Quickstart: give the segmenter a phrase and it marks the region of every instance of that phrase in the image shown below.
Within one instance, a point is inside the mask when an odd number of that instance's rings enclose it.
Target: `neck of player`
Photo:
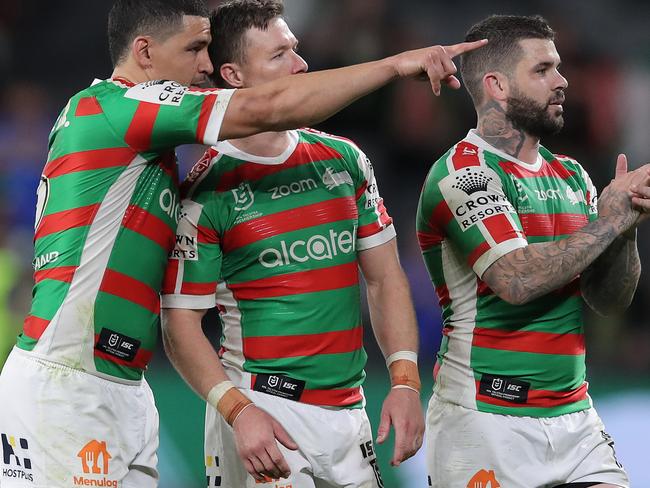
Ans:
[[[249,154],[262,157],[276,157],[282,154],[287,148],[290,141],[289,134],[286,130],[279,132],[267,132],[258,134],[244,138],[229,140],[229,142],[238,149]]]
[[[539,138],[530,135],[518,128],[516,128],[508,118],[504,109],[497,101],[492,100],[485,103],[477,109],[478,119],[477,132],[484,140],[496,148],[522,161],[533,165],[537,160],[539,148]]]

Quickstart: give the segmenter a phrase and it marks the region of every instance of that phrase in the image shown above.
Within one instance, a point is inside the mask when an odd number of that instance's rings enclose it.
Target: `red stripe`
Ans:
[[[34,272],[34,280],[36,284],[46,279],[60,281],[70,283],[78,266],[60,266],[58,267],[43,269]]]
[[[468,167],[475,166],[480,166],[480,160],[478,154],[478,147],[462,140],[457,146],[452,157],[452,161],[453,167],[457,170]]]
[[[506,215],[502,214],[497,214],[486,218],[482,221],[489,233],[497,244],[512,239],[519,237],[519,233],[511,224]]]
[[[565,179],[572,177],[575,173],[567,169],[562,163],[556,159],[551,162],[543,161],[538,171],[532,171],[514,162],[508,161],[500,161],[499,164],[503,171],[518,178],[528,178],[551,177]]]
[[[255,181],[288,169],[294,167],[315,162],[324,161],[342,158],[341,154],[334,149],[319,142],[313,144],[301,142],[285,162],[279,165],[266,165],[254,163],[245,163],[238,166],[232,171],[224,173],[221,177],[217,186],[217,191],[226,191],[237,187],[241,182],[248,181]]]
[[[177,259],[170,259],[168,261],[164,276],[161,294],[173,294],[176,289],[176,281],[178,276],[179,260]]]
[[[113,167],[126,166],[134,159],[134,153],[132,149],[128,147],[122,147],[118,148],[113,148],[83,151],[72,153],[53,160],[47,163],[43,171],[44,177],[53,178],[66,174],[79,171],[93,170]]]
[[[175,243],[175,234],[173,229],[163,220],[151,213],[135,205],[129,205],[123,219],[122,225],[127,228],[143,236],[156,243],[167,252],[171,251]]]
[[[545,332],[516,330],[512,331],[491,329],[476,327],[473,333],[472,346],[501,350],[542,354],[580,355],[585,353],[585,343],[583,334],[574,334],[570,333],[558,334]]]
[[[366,225],[360,226],[357,230],[357,238],[365,238],[376,234],[380,232],[384,227],[378,222],[372,222]]]
[[[379,217],[380,221],[383,226],[386,226],[392,223],[392,219],[388,214],[388,212],[386,208],[383,203],[383,199],[379,199],[377,203],[377,210],[379,213]]]
[[[442,200],[433,210],[428,223],[431,239],[439,239],[439,244],[443,241],[446,234],[446,227],[453,218],[453,215],[445,200]],[[435,245],[436,243],[431,244]]]
[[[355,197],[357,200],[361,197],[366,190],[368,185],[367,181],[364,181],[362,185],[356,190]]]
[[[99,204],[95,204],[58,212],[43,217],[35,233],[35,241],[50,234],[78,227],[90,225],[92,222],[96,213],[99,208]]]
[[[25,319],[23,329],[25,334],[30,337],[34,339],[39,339],[51,321],[38,317],[32,315],[28,315]]]
[[[481,280],[477,277],[477,296],[486,296],[493,295],[494,293],[492,289],[485,282]]]
[[[220,241],[219,236],[216,230],[212,228],[200,225],[198,225],[198,242],[206,244],[218,244]]]
[[[442,243],[444,239],[443,235],[436,233],[417,232],[417,237],[421,250],[424,251]]]
[[[327,406],[343,406],[352,405],[363,400],[359,387],[331,390],[325,390],[309,389],[303,391],[300,401],[304,403]]]
[[[490,249],[490,245],[484,241],[479,244],[468,256],[468,263],[471,268],[481,256]]]
[[[119,272],[113,270],[107,269],[105,273],[100,287],[100,291],[119,297],[141,306],[154,314],[159,314],[160,310],[160,300],[158,292],[146,284],[136,279]]]
[[[84,97],[79,100],[74,116],[87,116],[99,114],[103,112],[102,108],[95,97]]]
[[[216,293],[217,283],[215,280],[215,282],[201,283],[183,282],[181,286],[181,294],[188,295],[211,295]]]
[[[227,253],[257,241],[288,232],[347,219],[356,219],[358,215],[356,203],[353,197],[343,197],[291,209],[255,219],[234,226],[223,238],[223,252]]]
[[[217,94],[210,94],[205,97],[201,105],[200,113],[197,126],[196,138],[198,143],[203,144],[205,143],[205,132],[207,128],[208,123],[213,112],[214,106],[217,100]]]
[[[554,236],[571,234],[579,230],[589,223],[588,217],[583,214],[573,214],[560,213],[556,214],[520,214],[519,216],[525,234],[529,236]]]
[[[140,102],[134,114],[125,136],[125,140],[129,146],[138,152],[144,152],[150,149],[151,145],[151,138],[155,121],[161,105],[148,102]]]
[[[343,406],[352,405],[361,401],[363,398],[361,394],[360,387],[353,388],[333,389],[326,390],[316,389],[305,389],[300,398],[300,402],[310,404],[326,406]],[[258,375],[252,374],[250,388],[253,389],[257,376]],[[223,348],[220,351],[220,358]]]
[[[527,402],[523,403],[516,403],[494,398],[490,396],[483,395],[479,393],[480,381],[476,381],[476,390],[477,392],[476,399],[480,401],[494,405],[514,408],[537,407],[549,408],[573,403],[585,400],[587,397],[587,384],[585,383],[577,389],[566,392],[559,392],[548,390],[529,390]]]
[[[448,305],[451,301],[450,299],[448,287],[446,285],[442,285],[435,288],[435,291],[439,299],[439,303],[440,307],[442,307]]]
[[[320,269],[286,274],[235,284],[228,285],[237,300],[251,300],[270,297],[285,296],[336,289],[358,285],[358,268],[356,262]]]
[[[363,329],[360,325],[350,330],[347,330],[314,334],[278,336],[248,337],[243,339],[243,352],[245,357],[250,360],[258,360],[329,354],[346,353],[358,350],[362,347],[363,337]]]
[[[94,356],[116,364],[123,365],[125,366],[145,370],[153,355],[153,352],[142,348],[140,348],[132,361],[127,361],[108,354],[100,350],[94,349]],[[95,345],[98,343],[100,335],[95,333]]]
[[[125,78],[121,77],[113,77],[112,80],[115,81],[119,82],[127,86],[131,87],[135,86],[135,83],[132,82]]]

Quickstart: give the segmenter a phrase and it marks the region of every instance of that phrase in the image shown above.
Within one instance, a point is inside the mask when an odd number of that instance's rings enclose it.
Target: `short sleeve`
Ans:
[[[357,230],[357,247],[360,251],[378,246],[393,239],[396,235],[392,219],[389,214],[380,195],[372,164],[367,156],[359,149],[355,148],[357,152],[356,159],[357,171],[355,172],[358,176],[356,183],[356,200],[358,211],[359,226]]]
[[[159,80],[138,84],[126,90],[123,97],[139,102],[125,136],[126,143],[139,152],[164,150],[183,144],[199,144],[212,145],[218,142],[221,125],[234,90],[224,90],[214,89],[206,90],[189,88],[172,81]]]
[[[183,200],[181,214],[176,236],[176,245],[169,258],[162,290],[162,308],[199,309],[209,309],[216,305],[216,290],[221,271],[222,255],[219,235],[209,215],[213,200],[208,193],[208,199],[204,198],[202,203],[188,199]]]
[[[437,163],[427,179],[421,196],[417,222],[420,245],[424,253],[433,246],[447,240],[459,251],[469,267],[481,278],[486,269],[498,259],[511,251],[528,245],[516,210],[507,197],[500,176],[485,164],[470,165],[458,168],[452,165],[447,165],[444,159]]]

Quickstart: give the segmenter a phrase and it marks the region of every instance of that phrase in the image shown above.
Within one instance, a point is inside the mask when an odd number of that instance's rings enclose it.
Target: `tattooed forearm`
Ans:
[[[631,302],[639,280],[641,270],[641,266],[635,238],[629,238],[620,236],[584,271],[581,277],[581,288],[583,297],[589,306],[595,311],[603,315],[607,315],[625,310]]]
[[[489,267],[482,278],[499,297],[512,304],[523,304],[564,286],[585,270],[616,238],[620,232],[620,224],[601,218],[587,225],[579,231],[567,238],[559,241],[532,244],[526,247],[511,252],[499,259]]]
[[[495,101],[489,101],[479,108],[479,117],[478,132],[484,140],[493,146],[513,156],[518,158],[526,138],[525,132],[514,127],[511,121],[507,119],[504,109]]]

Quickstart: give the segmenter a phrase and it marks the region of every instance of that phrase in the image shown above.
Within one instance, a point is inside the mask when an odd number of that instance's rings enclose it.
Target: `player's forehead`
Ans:
[[[549,39],[544,39],[531,38],[527,39],[522,39],[518,41],[521,48],[521,56],[518,64],[531,67],[541,63],[546,64],[560,65],[561,60],[554,42]]]
[[[298,40],[290,29],[285,20],[281,17],[275,17],[269,21],[267,29],[260,29],[256,27],[249,28],[245,33],[246,43],[249,48],[262,49],[266,51],[272,51],[282,47],[291,48],[297,44]]]
[[[189,15],[185,15],[182,17],[180,29],[175,35],[180,39],[187,42],[200,41],[207,43],[211,42],[210,23],[209,18]]]

